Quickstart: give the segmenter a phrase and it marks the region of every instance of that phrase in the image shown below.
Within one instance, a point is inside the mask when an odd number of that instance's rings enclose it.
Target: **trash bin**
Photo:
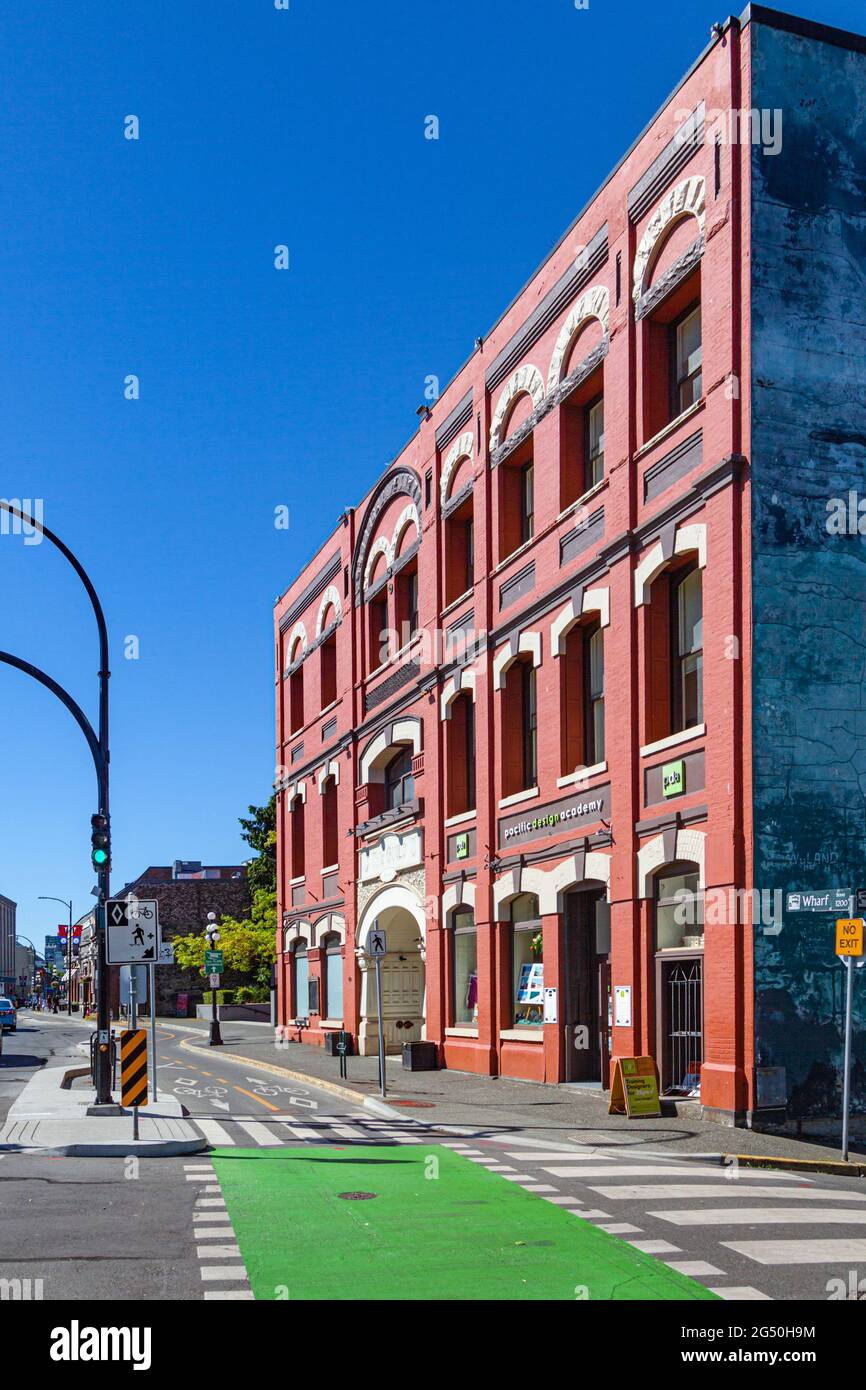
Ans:
[[[404,1069],[416,1071],[437,1070],[437,1055],[436,1046],[433,1042],[425,1041],[417,1041],[402,1044],[402,1065]]]

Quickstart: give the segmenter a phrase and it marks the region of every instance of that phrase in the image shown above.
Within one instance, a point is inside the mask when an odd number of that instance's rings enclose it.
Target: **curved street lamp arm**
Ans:
[[[100,803],[102,799],[103,775],[104,769],[102,751],[98,740],[88,719],[74,699],[52,678],[35,666],[11,654],[0,651],[0,662],[14,667],[29,675],[57,696],[75,718],[86,738],[92,755],[97,776],[98,796]]]

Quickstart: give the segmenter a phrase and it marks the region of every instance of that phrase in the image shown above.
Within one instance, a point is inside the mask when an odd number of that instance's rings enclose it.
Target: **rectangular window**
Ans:
[[[377,669],[387,658],[387,643],[386,636],[388,625],[388,615],[387,596],[372,600],[369,606],[370,612],[370,669]]]
[[[672,326],[672,338],[674,361],[672,377],[674,387],[673,416],[679,415],[700,399],[702,388],[701,306],[697,304]]]
[[[586,414],[587,435],[585,456],[587,462],[586,477],[585,481],[587,489],[602,481],[604,474],[604,398],[600,398],[587,407]]]
[[[512,1022],[515,1027],[525,1026],[536,1028],[543,1026],[543,964],[541,947],[542,925],[540,920],[511,926],[512,990]]]
[[[343,966],[341,948],[328,948],[326,959],[326,996],[325,1005],[328,1017],[341,1020],[343,1012]]]
[[[694,568],[678,581],[673,590],[672,635],[673,646],[672,679],[672,734],[703,723],[702,684],[702,576],[699,568]]]
[[[475,742],[475,705],[470,697],[466,702],[465,721],[466,794],[467,810],[474,810],[476,806],[476,785],[475,762],[476,753]]]
[[[463,593],[473,587],[474,579],[474,519],[471,515],[465,523],[464,541],[465,561],[465,583]]]
[[[537,778],[537,689],[535,668],[527,661],[522,668],[522,756],[523,788],[528,789],[536,786]]]
[[[531,460],[520,468],[520,545],[532,539],[534,532],[534,469]]]
[[[471,910],[455,912],[453,946],[454,955],[453,974],[452,1015],[455,1026],[473,1026],[477,1024],[478,1011],[477,938],[474,922],[474,915]]]
[[[406,577],[406,619],[411,637],[418,629],[418,573],[416,569]]]

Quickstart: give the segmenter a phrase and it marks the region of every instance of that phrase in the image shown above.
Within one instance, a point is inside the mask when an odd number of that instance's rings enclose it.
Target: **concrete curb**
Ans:
[[[202,1152],[209,1148],[208,1142],[202,1137],[186,1139],[144,1141],[117,1141],[102,1143],[85,1141],[53,1146],[0,1144],[0,1152],[21,1154],[27,1156],[70,1157],[125,1157],[130,1156],[153,1157],[169,1157]]]
[[[723,1156],[724,1161],[746,1168],[767,1169],[776,1169],[806,1174],[814,1173],[851,1178],[866,1178],[866,1163],[824,1159],[800,1159],[776,1156],[728,1154]]]

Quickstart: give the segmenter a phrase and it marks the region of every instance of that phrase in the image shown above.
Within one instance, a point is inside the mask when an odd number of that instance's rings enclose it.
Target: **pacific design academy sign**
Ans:
[[[499,843],[502,847],[525,843],[562,833],[578,826],[594,824],[602,820],[610,821],[610,784],[605,784],[586,793],[571,796],[538,808],[535,813],[519,812],[512,816],[501,818],[498,824]]]

